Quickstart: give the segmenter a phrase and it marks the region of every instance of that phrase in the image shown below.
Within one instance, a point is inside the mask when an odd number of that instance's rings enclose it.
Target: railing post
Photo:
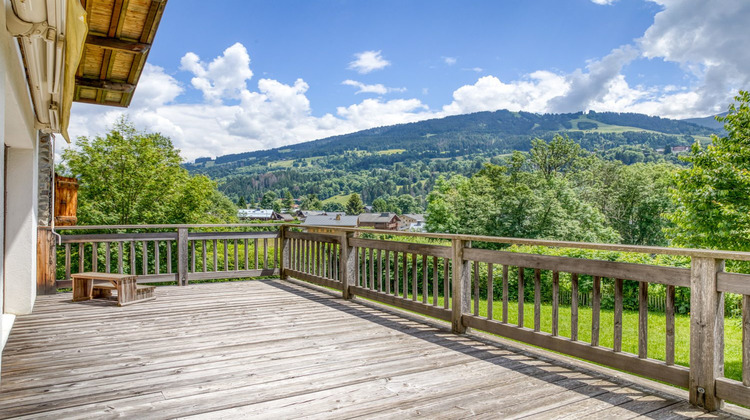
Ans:
[[[279,270],[280,279],[287,280],[289,277],[286,271],[291,265],[290,254],[290,242],[286,235],[287,230],[287,226],[282,225],[279,229],[279,241],[281,245],[281,250]]]
[[[452,264],[453,268],[452,277],[452,313],[451,317],[452,325],[452,332],[458,334],[465,333],[467,329],[462,322],[462,314],[470,312],[470,261],[464,261],[463,255],[465,246],[467,245],[466,241],[456,239],[452,239]]]
[[[178,228],[177,252],[178,254],[177,283],[180,287],[188,284],[188,267],[189,263],[188,252],[188,228]]]
[[[51,228],[46,226],[39,226],[37,232],[37,295],[51,295],[56,294],[57,290],[56,283],[56,269],[57,253],[56,255],[57,245],[56,238]]]
[[[354,247],[349,246],[349,239],[353,237],[353,234],[348,232],[343,232],[340,236],[340,265],[339,269],[342,286],[342,295],[344,299],[350,299],[354,298],[354,295],[350,293],[349,286],[351,279],[354,279],[356,274],[356,260],[357,256],[354,251]]]
[[[690,403],[701,407],[709,411],[714,411],[722,408],[722,400],[715,395],[715,378],[723,376],[724,368],[724,293],[717,291],[717,273],[724,270],[724,261],[711,258],[703,258],[693,257],[691,264],[691,301],[690,355],[689,398]]]

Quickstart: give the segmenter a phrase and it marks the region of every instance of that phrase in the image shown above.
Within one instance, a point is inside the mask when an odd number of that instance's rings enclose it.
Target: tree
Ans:
[[[669,163],[624,165],[610,162],[611,170],[598,166],[592,169],[597,171],[600,177],[607,177],[601,182],[602,188],[596,190],[596,197],[591,197],[592,201],[600,204],[600,208],[610,224],[620,235],[624,244],[664,246],[669,244],[664,231],[672,225],[663,215],[673,210],[669,194],[669,189],[677,167]]]
[[[504,167],[489,164],[471,178],[457,176],[448,180],[440,179],[429,196],[426,220],[429,231],[497,236],[551,239],[592,242],[614,242],[619,240],[618,234],[610,227],[602,213],[594,206],[582,198],[580,191],[572,181],[563,177],[546,177],[542,171],[520,172]],[[517,163],[519,157],[515,156],[511,159]]]
[[[727,135],[720,138],[714,135],[711,144],[704,148],[698,142],[694,143],[688,156],[684,159],[692,164],[691,168],[678,171],[672,193],[675,209],[668,217],[676,226],[667,232],[677,246],[699,247],[743,251],[750,251],[750,91],[740,91],[726,116],[716,118],[723,122]]]
[[[316,194],[308,194],[307,196],[303,197],[300,206],[301,210],[322,210],[322,203],[319,199]]]
[[[151,224],[184,223],[205,223],[230,221],[236,218],[236,208],[232,202],[217,190],[217,184],[203,175],[190,176],[180,165],[181,159],[178,151],[174,148],[170,139],[157,133],[138,132],[125,117],[114,124],[106,135],[93,138],[79,137],[76,141],[76,148],[66,149],[63,153],[65,173],[79,179],[78,216],[80,224]]]
[[[395,199],[395,212],[399,214],[412,213],[418,213],[422,211],[420,204],[418,199],[411,195],[406,194],[402,194]]]
[[[282,207],[281,202],[277,201],[274,201],[272,205],[273,212],[280,213],[282,212]]]
[[[245,200],[244,196],[240,196],[240,197],[237,203],[237,206],[242,209],[247,208],[247,204]]]
[[[530,153],[532,164],[543,174],[545,179],[549,180],[553,176],[558,173],[563,173],[572,167],[580,155],[581,151],[580,146],[568,137],[557,134],[549,143],[539,139],[532,140],[532,147]]]
[[[260,208],[265,209],[272,209],[273,207],[274,201],[276,200],[277,196],[273,191],[267,191],[267,192],[263,194],[260,204]]]
[[[388,204],[385,199],[384,200],[381,196],[372,202],[373,210],[373,212],[379,213],[388,212]]]
[[[347,215],[358,215],[364,212],[364,206],[359,194],[353,192],[350,196],[346,204],[345,208]]]
[[[291,211],[293,207],[294,203],[294,200],[292,195],[290,191],[286,190],[284,194],[284,199],[283,197],[282,205],[287,211]]]
[[[344,206],[340,203],[334,201],[330,201],[326,203],[325,203],[323,207],[323,210],[327,212],[345,212],[346,210]]]

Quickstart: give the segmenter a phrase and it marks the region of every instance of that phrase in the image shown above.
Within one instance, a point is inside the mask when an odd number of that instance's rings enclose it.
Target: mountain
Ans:
[[[273,191],[279,196],[287,189],[296,197],[315,193],[322,199],[340,200],[342,195],[359,192],[366,203],[382,195],[408,194],[423,199],[441,175],[461,174],[470,176],[486,162],[500,163],[503,157],[515,150],[528,151],[534,138],[550,139],[559,133],[569,136],[585,148],[630,163],[647,160],[662,159],[654,150],[669,146],[690,145],[696,140],[707,141],[716,130],[695,123],[631,113],[596,112],[561,114],[539,114],[503,110],[492,112],[481,112],[371,129],[273,149],[221,156],[214,159],[203,158],[184,166],[193,173],[203,173],[218,181],[222,190],[234,200],[242,196],[248,201],[257,203],[264,192]]]
[[[716,120],[716,117],[718,116],[722,117],[727,115],[727,112],[725,112],[720,114],[701,118],[695,118],[685,119],[681,121],[694,124],[714,130],[718,132],[724,132],[724,123]]]

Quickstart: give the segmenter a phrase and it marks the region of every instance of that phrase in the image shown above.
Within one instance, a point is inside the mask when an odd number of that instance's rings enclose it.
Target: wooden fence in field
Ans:
[[[193,280],[278,275],[283,279],[294,278],[341,291],[344,299],[359,296],[450,322],[454,334],[473,328],[689,389],[691,403],[712,410],[718,409],[724,400],[750,406],[750,275],[724,272],[724,260],[750,261],[750,253],[568,242],[327,227],[327,233],[308,232],[296,225],[168,225],[147,227],[158,232],[125,233],[144,226],[84,227],[122,231],[117,233],[77,234],[62,235],[64,281],[75,271],[133,272],[144,282],[171,280],[183,286]],[[690,269],[513,252],[475,247],[481,243],[558,247],[686,256],[691,259]],[[742,294],[742,382],[724,377],[724,293]],[[690,366],[675,365],[675,295],[678,288],[690,289]],[[633,281],[638,283],[638,345],[635,354],[623,350],[623,281]],[[650,308],[664,313],[665,353],[664,361],[649,357],[648,316]],[[606,347],[600,342],[602,289],[612,290],[614,323],[612,345]],[[590,340],[579,340],[579,307],[591,307]],[[550,332],[542,331],[542,286],[551,290],[551,311],[544,323],[551,324]],[[569,311],[570,337],[560,335],[561,304]],[[649,284],[663,284],[666,290],[664,301],[649,296]],[[579,279],[583,276],[594,280],[591,295],[579,293]],[[563,297],[560,288],[561,275],[570,283],[570,294]],[[432,238],[434,243],[412,243],[403,239],[410,237]],[[533,321],[524,321],[525,307],[531,305]],[[517,291],[514,302],[509,291],[510,279]],[[517,315],[513,323],[508,315],[511,309]]]

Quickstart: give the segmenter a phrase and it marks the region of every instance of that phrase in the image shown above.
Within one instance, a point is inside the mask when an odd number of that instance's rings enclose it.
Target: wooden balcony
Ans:
[[[260,280],[157,288],[157,300],[121,308],[104,301],[71,302],[71,294],[39,297],[34,313],[18,318],[4,353],[0,399],[0,418],[20,416],[37,419],[88,418],[144,418],[153,419],[195,416],[202,418],[394,418],[505,418],[509,417],[572,418],[695,418],[706,413],[688,404],[686,392],[484,335],[457,335],[450,332],[450,324],[427,320],[357,299],[353,300],[293,281]],[[717,412],[711,418],[732,418],[727,412]]]
[[[19,320],[4,358],[2,385],[11,397],[1,397],[12,413],[69,405],[101,409],[102,400],[133,404],[140,409],[181,415],[216,411],[226,415],[267,414],[275,417],[305,413],[318,414],[451,417],[479,414],[490,416],[563,415],[581,400],[581,415],[605,410],[604,415],[664,414],[687,407],[683,402],[720,414],[725,402],[750,406],[750,275],[724,270],[750,260],[750,253],[354,229],[331,227],[326,233],[306,231],[298,225],[240,224],[64,227],[61,245],[50,244],[59,267],[44,267],[39,288],[67,286],[73,272],[127,273],[143,283],[168,282],[182,287],[157,289],[157,302],[140,303],[128,311],[92,303],[73,305],[58,296],[40,298],[36,314]],[[488,333],[619,370],[600,375],[568,358],[562,364],[538,358],[465,334],[472,331]],[[666,395],[650,391],[631,396],[632,385],[616,381],[625,372],[672,385]],[[363,304],[364,299],[433,318],[431,325]],[[275,276],[279,281],[192,286],[195,281]],[[733,318],[725,329],[725,294],[742,303],[742,318]],[[299,283],[328,288],[328,294],[302,289]],[[615,252],[626,252],[630,262],[608,260]],[[102,385],[105,394],[77,390]],[[570,256],[558,256],[562,248],[577,249]],[[614,389],[627,389],[624,401]],[[164,401],[175,400],[184,412]],[[590,294],[580,302],[582,287]],[[664,300],[653,308],[653,296]],[[519,250],[508,245],[534,247]]]

